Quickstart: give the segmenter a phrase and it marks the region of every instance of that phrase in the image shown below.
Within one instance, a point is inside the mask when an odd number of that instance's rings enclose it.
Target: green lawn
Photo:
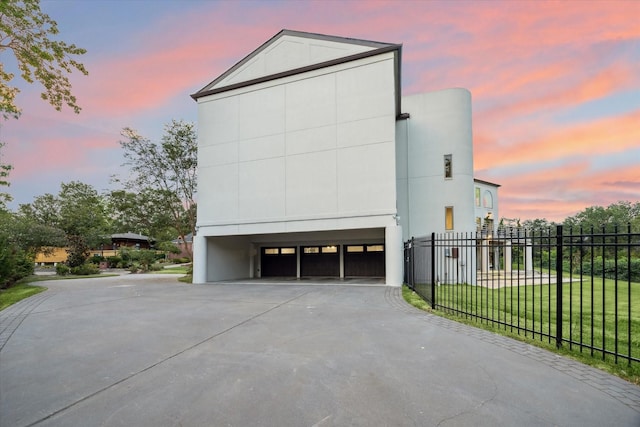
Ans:
[[[177,274],[186,275],[190,269],[190,267],[186,266],[179,266],[177,267],[166,267],[161,270],[153,272],[153,273],[166,274]]]
[[[0,311],[11,305],[21,300],[29,297],[38,293],[45,291],[47,288],[39,286],[32,286],[28,284],[24,283],[20,283],[9,288],[0,290]]]
[[[640,359],[640,283],[617,282],[610,279],[594,278],[593,284],[589,277],[582,280],[562,284],[562,336],[567,341],[563,345],[589,354],[596,357],[615,358],[611,355],[605,355],[608,350]],[[520,333],[535,339],[553,342],[557,332],[557,285],[533,285],[505,287],[498,290],[480,286],[460,285],[443,285],[436,288],[436,303],[439,308],[449,311],[457,311],[469,313],[459,315],[476,318],[483,323],[491,323],[498,327],[514,332],[520,329]],[[579,342],[600,349],[595,351],[583,348]],[[631,290],[631,304],[628,298]]]

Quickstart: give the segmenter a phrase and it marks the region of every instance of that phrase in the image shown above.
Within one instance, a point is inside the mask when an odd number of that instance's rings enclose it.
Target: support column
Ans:
[[[532,250],[532,244],[531,240],[526,240],[525,243],[525,260],[524,258],[525,272],[527,274],[532,274],[533,272]]]
[[[207,279],[207,242],[206,237],[198,235],[193,237],[193,283],[206,283]]]
[[[387,286],[402,286],[403,280],[403,266],[404,248],[402,240],[402,227],[394,223],[389,225],[385,229],[385,266],[386,276],[385,280]]]
[[[505,272],[507,273],[511,273],[512,269],[512,250],[511,241],[507,240],[505,244],[504,250],[504,254]]]
[[[254,277],[255,279],[256,263],[256,257],[258,253],[256,246],[254,243],[250,243],[249,246],[249,278],[253,279]]]
[[[489,241],[485,240],[482,240],[481,247],[481,273],[485,273],[489,272]]]

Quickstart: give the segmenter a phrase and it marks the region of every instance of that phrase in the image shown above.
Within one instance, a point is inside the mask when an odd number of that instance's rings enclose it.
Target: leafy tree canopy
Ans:
[[[176,230],[172,227],[173,222],[172,217],[166,210],[157,207],[162,205],[162,200],[158,192],[147,190],[143,190],[139,192],[131,192],[124,190],[116,190],[111,192],[107,196],[107,209],[112,221],[112,229],[117,232],[126,232],[130,231],[155,238],[158,242],[165,241],[169,241],[176,238]]]
[[[86,241],[87,246],[95,247],[107,240],[110,233],[110,221],[107,213],[105,199],[91,185],[76,181],[68,183],[62,183],[60,191],[57,196],[47,194],[36,197],[32,203],[19,205],[18,216],[34,223],[48,225],[61,229],[68,236],[82,236]]]
[[[598,206],[589,207],[575,215],[565,219],[563,224],[568,227],[581,228],[588,231],[592,226],[595,230],[602,230],[603,228],[609,230],[614,226],[625,227],[630,224],[637,229],[640,224],[640,202],[633,203],[628,201],[620,201],[606,207]]]
[[[39,0],[1,0],[0,5],[0,54],[10,50],[15,57],[21,78],[29,83],[38,82],[45,88],[40,97],[59,111],[65,104],[77,113],[81,111],[71,90],[71,84],[68,77],[75,69],[85,75],[89,74],[83,64],[73,58],[85,54],[87,50],[51,38],[59,33],[57,23],[41,10]],[[19,89],[11,83],[15,75],[6,70],[4,62],[0,62],[0,110],[5,118],[20,116],[21,109],[14,102]]]
[[[8,180],[8,176],[13,166],[5,164],[2,161],[2,150],[4,146],[4,143],[0,142],[0,187],[8,187],[10,184]],[[11,196],[7,192],[0,191],[0,211],[6,210],[6,203],[12,200]]]
[[[566,227],[576,230],[581,228],[585,231],[589,231],[592,227],[596,233],[603,230],[612,231],[613,227],[618,226],[621,230],[629,224],[634,232],[640,231],[640,202],[620,201],[607,206],[591,206],[576,214],[565,218],[560,224]],[[526,220],[521,223],[519,219],[515,219],[501,218],[501,225],[508,227],[523,227],[529,230],[538,232],[547,230],[559,224],[545,219],[532,219]]]
[[[194,232],[196,222],[197,160],[197,140],[194,123],[174,120],[165,126],[164,134],[158,144],[140,135],[132,128],[126,128],[121,132],[124,139],[119,142],[124,150],[125,164],[131,168],[131,175],[124,181],[125,189],[142,196],[142,208],[162,212],[169,217],[178,237],[184,238],[188,234]]]

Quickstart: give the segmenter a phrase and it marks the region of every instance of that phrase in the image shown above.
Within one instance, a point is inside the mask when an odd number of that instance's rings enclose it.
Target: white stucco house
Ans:
[[[413,236],[421,236],[433,232],[476,232],[477,218],[487,219],[487,206],[479,205],[476,196],[492,190],[492,215],[497,215],[497,185],[474,179],[471,108],[471,94],[462,88],[401,97],[402,45],[283,30],[192,96],[198,102],[198,220],[194,246],[194,283],[272,276],[384,277],[387,285],[400,286],[403,279],[403,242]]]

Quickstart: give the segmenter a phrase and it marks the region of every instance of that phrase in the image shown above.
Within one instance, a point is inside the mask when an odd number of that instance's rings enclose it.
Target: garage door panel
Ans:
[[[385,258],[384,245],[379,244],[377,245],[346,245],[344,249],[344,275],[347,277],[351,276],[364,277],[385,277]]]
[[[321,276],[338,277],[340,274],[340,264],[339,247],[335,246],[331,246],[315,247],[303,247],[301,250],[301,276]]]
[[[297,273],[297,257],[295,248],[262,248],[261,255],[261,277],[296,277]]]

